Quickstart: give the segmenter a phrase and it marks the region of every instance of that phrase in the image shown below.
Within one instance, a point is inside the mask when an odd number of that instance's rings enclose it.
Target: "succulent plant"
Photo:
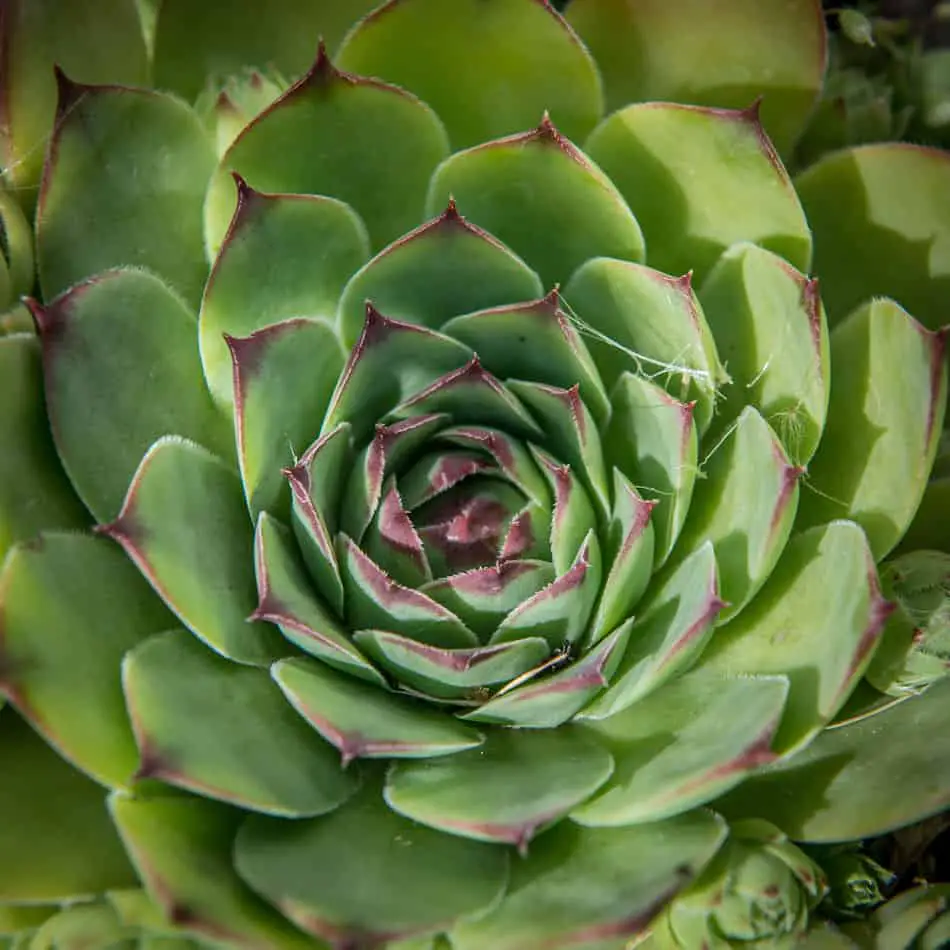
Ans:
[[[918,821],[950,802],[945,634],[937,630],[949,518],[938,454],[947,397],[945,309],[950,283],[950,158],[937,150],[884,144],[830,154],[792,180],[784,166],[821,88],[825,30],[817,3],[730,1],[713,20],[698,0],[574,0],[563,17],[541,0],[392,0],[370,14],[371,3],[144,2],[109,0],[77,5],[11,0],[0,10],[4,256],[15,297],[31,280],[31,241],[20,208],[33,218],[37,281],[25,303],[37,333],[12,309],[0,342],[0,670],[0,931],[9,947],[492,948],[619,948],[713,926],[722,945],[778,946],[805,931],[823,889],[796,843],[852,840]],[[713,919],[700,904],[720,885],[731,895]]]

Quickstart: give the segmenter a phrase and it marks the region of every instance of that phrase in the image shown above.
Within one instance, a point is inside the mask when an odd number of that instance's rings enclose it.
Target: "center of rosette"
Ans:
[[[371,307],[326,411],[321,435],[286,473],[292,490],[294,536],[317,598],[334,633],[317,643],[292,630],[294,641],[332,664],[362,676],[362,664],[382,672],[392,686],[438,702],[477,708],[478,714],[501,719],[555,717],[546,695],[527,696],[525,690],[551,683],[552,696],[572,696],[571,709],[603,679],[603,664],[615,662],[627,630],[612,634],[621,575],[603,592],[608,573],[606,532],[613,516],[599,436],[603,396],[584,349],[560,309],[556,294],[538,301],[454,318],[438,330],[384,316]],[[643,532],[649,511],[624,484],[617,526]],[[551,335],[551,359],[518,358],[521,341],[540,337]],[[646,572],[653,548],[633,543],[621,546],[643,561]],[[584,392],[594,393],[598,417],[588,408]],[[555,680],[577,676],[567,693]]]

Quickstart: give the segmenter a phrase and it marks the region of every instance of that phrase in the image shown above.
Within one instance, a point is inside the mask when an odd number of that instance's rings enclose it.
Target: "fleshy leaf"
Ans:
[[[583,824],[617,826],[652,821],[683,813],[720,795],[775,758],[769,746],[781,718],[789,682],[782,676],[727,678],[698,673],[688,673],[618,714],[587,725],[611,752],[616,764],[614,773],[596,797],[572,811],[571,818]]]
[[[950,158],[945,151],[900,143],[870,144],[831,153],[801,173],[794,182],[815,236],[815,271],[821,275],[822,289],[832,326],[872,295],[892,296],[932,330],[947,323],[946,299],[950,296]]]
[[[716,560],[712,545],[708,542],[696,550],[673,570],[668,570],[654,582],[645,600],[640,603],[641,612],[634,626],[624,655],[608,689],[582,712],[581,719],[601,719],[617,714],[692,666],[710,639],[716,617],[724,605],[720,598]]]
[[[194,100],[210,80],[236,73],[250,65],[271,66],[285,75],[294,76],[304,72],[311,63],[318,39],[321,35],[331,47],[337,44],[351,25],[375,5],[374,0],[337,0],[332,4],[301,4],[295,0],[275,0],[264,10],[253,0],[204,0],[199,5],[185,0],[161,0],[155,25],[154,48],[154,80],[157,85],[170,89],[189,100]]]
[[[333,541],[338,529],[339,505],[346,475],[351,468],[352,454],[351,427],[346,423],[341,423],[314,442],[292,468],[284,469],[292,494],[292,524],[297,543],[310,577],[322,599],[339,614],[343,606],[343,590]],[[308,586],[302,581],[294,581],[294,587]]]
[[[70,766],[29,728],[10,708],[0,710],[0,753],[5,763],[16,763],[15,768],[5,767],[3,780],[0,784],[0,853],[9,857],[0,863],[0,901],[37,903],[93,897],[109,888],[133,886],[136,877],[108,820],[103,789]]]
[[[608,685],[618,666],[629,638],[632,624],[628,621],[604,638],[582,656],[572,662],[560,652],[554,653],[550,659],[532,671],[517,678],[484,704],[462,718],[470,721],[496,723],[525,728],[554,728],[570,720],[602,689]],[[542,680],[533,678],[540,673],[547,673]],[[565,669],[558,669],[563,662],[570,663]],[[549,668],[558,672],[548,673]]]
[[[39,343],[34,337],[24,334],[0,338],[0,562],[12,543],[30,539],[42,530],[84,528],[90,520],[60,466],[48,428],[43,397],[43,385]]]
[[[748,780],[715,805],[729,815],[757,815],[779,824],[794,839],[808,841],[839,841],[871,837],[915,823],[950,806],[950,732],[945,728],[947,703],[950,699],[950,677],[938,683],[919,696],[897,704],[870,717],[821,733],[808,747],[763,773]]]
[[[303,565],[297,557],[289,531],[270,515],[263,512],[258,521],[255,539],[255,569],[260,602],[253,614],[255,618],[277,624],[288,640],[330,666],[379,686],[383,685],[383,678],[353,645],[337,614],[330,610],[312,591]]]
[[[115,792],[108,800],[113,819],[147,890],[172,923],[214,941],[279,950],[313,950],[313,944],[271,907],[251,891],[234,870],[232,853],[241,813],[215,802],[190,796],[151,796],[138,798]]]
[[[950,475],[943,477],[933,478],[925,487],[921,502],[913,519],[899,546],[901,552],[919,549],[936,549],[950,553],[950,535],[945,528],[950,522]]]
[[[527,448],[508,433],[485,426],[453,426],[440,434],[440,438],[450,443],[481,450],[495,462],[498,468],[517,488],[538,505],[550,506],[551,498],[546,481],[541,475]]]
[[[519,131],[547,108],[570,136],[581,138],[590,132],[603,110],[602,93],[596,65],[575,34],[549,5],[521,0],[503,0],[488,6],[478,0],[457,0],[450,8],[441,0],[400,0],[383,6],[348,35],[338,55],[342,67],[366,75],[379,76],[411,91],[431,105],[444,120],[455,150]]]
[[[546,434],[545,444],[558,459],[570,465],[580,478],[590,500],[596,503],[599,515],[605,518],[611,503],[600,433],[576,386],[566,389],[518,380],[509,380],[508,387],[529,409],[540,423]]]
[[[131,265],[147,267],[165,280],[193,306],[197,305],[208,272],[202,249],[202,204],[215,159],[212,145],[196,114],[182,102],[163,93],[141,89],[77,86],[59,73],[59,115],[43,177],[36,222],[38,268],[44,296],[47,300],[86,278],[112,267]],[[115,160],[102,161],[105,154]]]
[[[100,522],[114,518],[141,458],[156,439],[169,434],[184,436],[216,452],[230,452],[232,437],[226,420],[217,413],[202,380],[196,342],[195,317],[175,294],[155,276],[136,270],[115,270],[75,286],[45,307],[31,304],[41,334],[47,403],[59,455],[80,497]]]
[[[532,838],[594,792],[610,775],[614,766],[610,755],[583,733],[567,725],[558,730],[495,730],[488,734],[485,744],[474,750],[428,761],[396,763],[389,773],[384,798],[390,807],[411,819],[452,834],[495,843],[516,844],[523,853]]]
[[[443,413],[458,423],[479,423],[498,427],[515,435],[530,438],[540,438],[541,431],[532,417],[520,402],[493,374],[483,367],[476,354],[465,366],[443,376],[393,410],[393,417],[406,418],[420,414]]]
[[[836,714],[864,672],[876,646],[891,607],[881,596],[875,567],[864,533],[853,522],[839,521],[798,534],[788,543],[769,580],[750,605],[732,621],[719,629],[701,660],[702,668],[726,674],[786,674],[791,681],[785,714],[776,736],[775,749],[784,754],[803,746]]]
[[[547,454],[530,446],[531,451],[550,487],[550,493],[554,498],[553,513],[543,509],[545,520],[550,521],[550,558],[558,575],[563,575],[570,569],[585,538],[596,529],[597,521],[595,512],[587,492],[568,464],[559,464]],[[524,535],[524,541],[530,544],[536,540],[531,536],[536,533],[542,518],[532,518],[530,507],[524,523],[513,524],[505,545],[514,544],[516,549],[509,552],[503,551],[501,556],[519,556],[517,533]]]
[[[678,275],[692,268],[698,280],[704,278],[721,252],[737,241],[751,241],[775,252],[803,271],[808,269],[811,257],[811,239],[806,220],[787,173],[759,121],[757,108],[738,111],[650,102],[628,106],[604,119],[588,140],[584,148],[614,182],[643,228],[650,266]]]
[[[448,421],[447,417],[437,413],[425,414],[411,415],[405,420],[389,425],[377,423],[371,440],[360,454],[346,483],[338,516],[339,528],[359,541],[372,521],[382,500],[384,488],[389,478],[426,444]],[[328,473],[328,464],[321,459],[325,448],[315,450],[309,481],[313,489],[318,489],[318,481],[313,470],[313,464],[318,462],[319,455],[322,479],[342,480],[343,474],[338,472]],[[322,512],[330,507],[327,502],[318,506]]]
[[[88,902],[65,907],[54,917],[45,922],[30,938],[29,950],[83,950],[87,947],[101,947],[113,950],[130,950],[134,945],[134,931],[124,926],[113,907],[104,902]]]
[[[336,756],[297,716],[265,671],[230,662],[213,653],[188,632],[178,630],[155,636],[131,651],[122,664],[122,677],[131,719],[142,759],[137,777],[153,779],[253,811],[296,818],[324,813],[337,807],[355,791],[357,778],[340,770]]]
[[[253,190],[238,176],[238,206],[205,288],[199,318],[200,347],[203,369],[215,401],[229,407],[233,401],[232,360],[223,336],[247,337],[266,326],[291,318],[308,317],[332,320],[341,293],[349,276],[369,257],[369,243],[363,223],[348,205],[334,199],[310,195],[263,194]]]
[[[5,309],[21,297],[31,292],[35,278],[35,268],[32,229],[12,192],[7,191],[0,181],[0,250],[0,309]],[[0,124],[0,142],[3,134]]]
[[[341,535],[339,545],[340,555],[339,559],[345,594],[346,620],[350,628],[378,627],[411,636],[421,642],[448,648],[477,646],[477,638],[452,612],[419,591],[404,587],[391,579],[345,535]]]
[[[455,950],[540,950],[553,945],[566,950],[621,950],[644,933],[652,919],[707,864],[728,834],[724,821],[710,812],[698,811],[665,821],[627,828],[596,829],[581,828],[567,821],[537,840],[526,859],[514,863],[507,896],[487,914],[458,924],[450,934]]]
[[[830,368],[827,324],[816,281],[808,279],[780,257],[755,245],[742,243],[729,248],[716,263],[699,293],[721,356],[728,366],[732,384],[723,388],[723,399],[718,403],[713,435],[717,434],[748,405],[756,407],[774,429],[794,463],[805,465],[814,454],[824,427],[830,388]]]
[[[611,180],[545,118],[537,129],[455,153],[437,168],[431,180],[426,206],[430,214],[436,213],[453,194],[462,213],[504,242],[538,272],[545,287],[564,280],[586,260],[597,255],[642,261],[644,253],[643,236],[637,221]]]
[[[383,415],[445,374],[466,365],[474,356],[470,349],[457,341],[416,325],[389,319],[367,304],[365,323],[360,338],[352,351],[332,397],[323,425],[324,434],[343,422],[352,424],[354,438],[359,444],[367,440]]]
[[[609,399],[591,356],[567,313],[562,308],[558,291],[554,290],[544,298],[517,305],[493,308],[457,317],[444,325],[442,331],[470,346],[490,372],[502,379],[528,380],[566,389],[576,386],[585,405],[602,425],[609,412]]]
[[[354,758],[427,758],[455,753],[479,746],[483,740],[477,731],[445,715],[442,711],[339,674],[309,659],[293,658],[280,661],[272,667],[272,675],[290,703],[311,726],[340,751],[344,767]]]
[[[515,254],[489,234],[466,221],[457,210],[453,199],[444,212],[383,250],[352,277],[344,290],[339,307],[339,332],[346,346],[353,346],[363,325],[365,302],[369,302],[392,317],[437,329],[453,316],[515,301],[535,299],[543,292],[540,280]]]
[[[449,151],[444,127],[429,107],[405,91],[389,85],[339,72],[330,62],[322,45],[314,66],[281,97],[244,130],[225,155],[212,178],[205,206],[205,241],[210,255],[216,254],[235,207],[235,195],[229,172],[238,171],[256,190],[303,194],[320,194],[342,200],[355,209],[365,223],[373,249],[383,247],[418,224],[430,174]]]
[[[541,636],[554,650],[565,643],[573,644],[582,640],[587,631],[587,626],[601,586],[602,566],[600,547],[595,534],[592,530],[584,540],[571,567],[553,580],[550,584],[521,604],[508,614],[492,636],[491,643],[503,643],[530,637]]]
[[[710,452],[702,478],[698,479],[683,529],[672,557],[673,561],[708,540],[713,544],[719,571],[721,597],[728,603],[717,619],[721,623],[739,613],[769,577],[790,535],[798,503],[801,469],[790,463],[776,435],[756,410],[749,406]]]
[[[587,344],[606,384],[611,387],[623,371],[638,371],[663,387],[675,399],[696,402],[695,418],[700,431],[705,431],[713,415],[718,386],[725,374],[717,355],[715,343],[692,285],[690,273],[676,278],[636,263],[597,257],[585,263],[571,276],[564,293],[574,319],[587,338]]]
[[[253,518],[265,510],[282,515],[289,511],[290,492],[281,468],[296,463],[296,453],[310,441],[323,416],[344,362],[342,351],[332,329],[316,320],[294,319],[270,326],[242,339],[227,337],[233,363],[235,421],[239,462],[245,496]]]
[[[824,437],[809,467],[806,488],[802,496],[797,527],[804,528],[845,516],[858,522],[866,532],[876,560],[883,558],[898,542],[909,525],[920,502],[936,454],[947,400],[947,333],[928,331],[891,300],[875,300],[860,308],[836,326],[831,335],[831,354],[834,376]]]
[[[139,760],[128,722],[118,672],[123,655],[145,637],[170,626],[174,620],[122,552],[106,540],[75,534],[47,534],[30,544],[12,549],[0,574],[0,693],[6,692],[18,708],[62,755],[104,785],[123,785],[130,780]]]
[[[269,625],[246,621],[256,602],[253,572],[252,537],[239,480],[225,464],[194,444],[170,436],[157,441],[141,461],[117,520],[98,529],[118,542],[181,621],[214,650],[237,662],[264,665],[288,651],[286,643]]]
[[[432,573],[424,545],[414,526],[394,478],[386,484],[372,524],[362,539],[362,548],[391,578],[407,587],[419,587],[432,579]]]
[[[513,610],[552,582],[555,576],[554,568],[549,562],[519,558],[510,560],[498,560],[496,564],[446,576],[421,586],[422,591],[460,617],[480,638],[488,639],[501,621]]]
[[[32,204],[44,164],[45,144],[53,124],[57,99],[57,86],[53,68],[56,63],[71,76],[84,83],[145,83],[148,71],[147,53],[134,0],[95,0],[65,7],[57,0],[11,0],[4,7],[4,55],[0,70],[0,86],[4,91],[4,108],[0,123],[0,165],[12,190],[21,191],[25,205]]]
[[[612,396],[613,412],[604,440],[608,463],[617,467],[630,481],[643,497],[657,503],[651,515],[655,530],[655,562],[661,565],[670,554],[682,528],[691,500],[697,472],[698,435],[693,416],[693,404],[677,402],[658,386],[641,377],[626,372],[621,375]]]
[[[732,0],[712,17],[704,0],[599,0],[573,0],[566,17],[592,51],[604,78],[608,113],[631,102],[658,100],[742,109],[757,97],[763,96],[763,123],[781,152],[789,151],[809,118],[823,81],[826,63],[826,35],[820,8],[811,0],[796,0],[773,8],[754,0]]]
[[[245,822],[236,842],[237,872],[295,923],[338,950],[348,946],[380,946],[403,937],[438,931],[451,924],[457,916],[481,911],[496,901],[507,879],[507,856],[504,849],[436,832],[401,817],[385,807],[375,781],[344,806],[327,816],[298,822],[284,822],[256,816]]]
[[[651,513],[657,502],[644,500],[621,472],[614,468],[613,491],[614,504],[607,527],[605,561],[610,566],[588,636],[588,644],[596,642],[608,632],[626,620],[646,590],[652,574],[655,539]]]
[[[483,689],[502,685],[530,670],[549,656],[550,649],[546,641],[538,637],[472,648],[446,649],[435,647],[390,632],[374,630],[360,630],[353,635],[356,643],[399,682],[425,695],[448,700],[455,699],[477,701]]]

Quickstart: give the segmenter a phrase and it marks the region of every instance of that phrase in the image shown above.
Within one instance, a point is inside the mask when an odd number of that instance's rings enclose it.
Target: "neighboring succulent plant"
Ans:
[[[822,85],[825,37],[818,3],[732,0],[712,19],[705,0],[575,0],[564,19],[541,0],[393,0],[346,31],[372,4],[162,0],[143,31],[133,1],[10,0],[0,11],[4,179],[4,260],[21,293],[31,244],[11,195],[34,213],[37,286],[27,304],[38,330],[0,337],[0,703],[0,928],[10,947],[183,946],[619,950],[634,940],[714,932],[720,945],[784,946],[804,933],[824,887],[797,843],[861,839],[935,814],[950,802],[949,682],[939,624],[950,519],[937,456],[947,398],[945,309],[950,285],[950,156],[932,149],[883,145],[831,154],[791,182],[779,155],[791,152]],[[321,32],[335,49],[304,72],[303,58]],[[887,560],[909,531],[932,549]]]

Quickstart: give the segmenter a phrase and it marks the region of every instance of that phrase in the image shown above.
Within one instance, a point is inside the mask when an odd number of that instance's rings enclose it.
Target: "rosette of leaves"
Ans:
[[[75,948],[102,922],[100,943],[194,941],[245,947],[623,948],[719,855],[740,847],[728,829],[771,826],[768,848],[859,837],[907,824],[944,807],[950,794],[946,677],[891,692],[864,678],[894,615],[877,571],[911,526],[933,470],[947,397],[943,295],[948,279],[948,156],[925,149],[878,147],[831,156],[793,182],[782,165],[821,86],[825,37],[816,4],[728,3],[724,18],[700,23],[692,3],[575,2],[563,18],[539,0],[394,0],[355,23],[370,4],[160,4],[143,40],[132,3],[56,8],[24,0],[4,8],[6,182],[34,217],[38,285],[27,303],[38,330],[0,339],[0,540],[7,552],[0,575],[0,814],[0,894],[9,940]],[[695,50],[734,49],[737,29],[746,39],[741,54],[697,62]],[[309,69],[300,60],[319,32],[330,42]],[[52,122],[37,195],[34,153]]]

